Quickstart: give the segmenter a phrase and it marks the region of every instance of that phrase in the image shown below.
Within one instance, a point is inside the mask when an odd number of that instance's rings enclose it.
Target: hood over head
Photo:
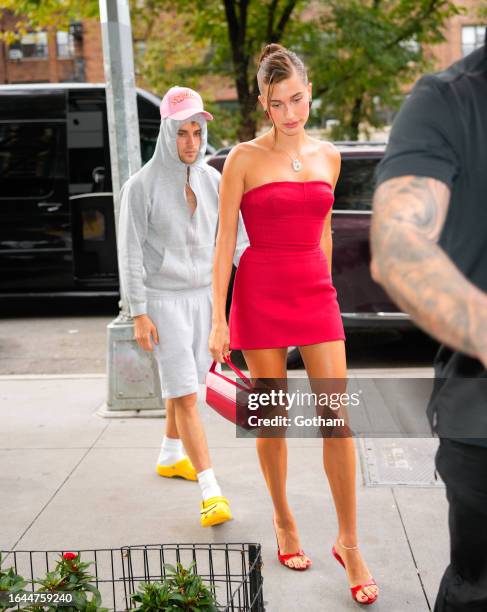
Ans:
[[[159,133],[153,157],[148,163],[155,164],[159,170],[161,165],[173,171],[185,171],[189,167],[199,166],[203,164],[207,145],[207,121],[202,113],[197,113],[183,120],[177,120],[169,118],[162,119]],[[179,158],[176,141],[177,133],[182,125],[195,121],[201,126],[201,140],[199,152],[195,160],[192,164],[186,164]]]

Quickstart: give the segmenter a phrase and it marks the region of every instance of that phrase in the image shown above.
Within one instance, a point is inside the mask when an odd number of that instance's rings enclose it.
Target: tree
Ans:
[[[233,77],[237,93],[239,114],[237,133],[239,140],[249,140],[255,136],[258,120],[256,109],[258,91],[255,60],[263,46],[268,43],[285,41],[288,34],[295,34],[303,28],[303,22],[299,19],[303,9],[310,3],[306,0],[179,0],[172,5],[174,9],[192,14],[193,18],[188,25],[197,40],[205,39],[210,41],[212,49],[211,60],[211,72]]]
[[[217,117],[217,121],[211,122],[208,127],[212,144],[220,146],[227,142],[233,142],[237,139],[238,117],[235,113],[215,102],[215,87],[222,79],[214,73],[212,58],[212,48],[209,40],[200,37],[196,40],[188,24],[194,19],[192,15],[179,12],[159,11],[155,18],[148,21],[146,12],[141,20],[136,13],[132,15],[135,52],[135,61],[138,84],[162,95],[171,85],[184,85],[195,89],[200,92],[205,102],[205,107]]]
[[[321,3],[321,12],[316,17],[316,28],[310,30],[299,44],[307,60],[313,83],[313,96],[321,99],[321,112],[323,116],[340,120],[333,136],[355,140],[359,137],[359,125],[379,126],[383,122],[378,111],[382,108],[393,108],[399,105],[403,97],[405,86],[413,82],[418,75],[433,67],[424,51],[424,46],[438,43],[444,40],[442,28],[448,18],[461,12],[454,2],[447,0],[328,0]]]
[[[206,99],[214,100],[215,77],[224,77],[235,84],[238,100],[238,113],[217,110],[223,120],[218,122],[219,137],[248,140],[254,137],[260,116],[256,110],[258,92],[255,61],[264,43],[281,42],[305,57],[313,84],[313,97],[321,99],[321,106],[316,112],[319,119],[332,118],[340,120],[334,137],[357,139],[360,126],[379,126],[382,121],[380,109],[398,107],[407,86],[431,66],[424,47],[444,40],[442,28],[448,18],[463,11],[452,0],[130,0],[138,76],[159,94],[176,81],[201,89]],[[98,0],[0,0],[0,6],[24,16],[24,22],[31,25],[58,24],[64,19],[64,28],[70,18],[98,15]]]
[[[254,137],[257,124],[255,109],[258,92],[254,60],[265,42],[280,42],[291,25],[291,17],[309,2],[303,0],[131,0],[134,40],[145,42],[146,50],[137,64],[140,75],[151,85],[164,83],[163,87],[157,86],[158,91],[178,76],[187,83],[201,81],[204,73],[209,73],[232,76],[237,90],[239,112],[234,130],[239,139],[246,140]],[[0,7],[10,10],[20,17],[19,29],[24,29],[48,26],[65,28],[70,20],[98,14],[98,2],[94,0],[1,0]],[[155,25],[162,22],[160,16],[163,11],[172,23],[168,29],[158,30]],[[178,16],[182,29],[174,28],[174,21]]]

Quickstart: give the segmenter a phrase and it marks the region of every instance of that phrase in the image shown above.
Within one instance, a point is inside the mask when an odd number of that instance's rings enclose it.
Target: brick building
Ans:
[[[485,6],[485,0],[456,0],[456,4],[466,9],[465,15],[454,16],[449,21],[445,31],[446,42],[431,47],[431,53],[435,61],[438,71],[444,69],[454,62],[483,44],[487,19],[482,20],[478,16],[478,10],[481,6]]]
[[[100,25],[97,20],[91,19],[72,24],[68,31],[45,31],[29,33],[16,42],[9,46],[0,41],[0,83],[73,82],[102,82],[104,78]],[[14,30],[16,19],[4,12],[0,17],[0,29],[5,32]]]

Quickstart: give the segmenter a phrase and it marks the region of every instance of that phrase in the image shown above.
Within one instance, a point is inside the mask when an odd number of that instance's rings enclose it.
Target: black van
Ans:
[[[0,296],[51,295],[118,295],[118,279],[105,91],[105,84],[52,84],[0,85]],[[159,97],[138,88],[137,96],[142,158],[144,164],[152,155],[160,126]]]

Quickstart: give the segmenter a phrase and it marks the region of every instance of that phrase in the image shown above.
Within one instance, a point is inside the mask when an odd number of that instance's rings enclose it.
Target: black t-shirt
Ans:
[[[421,78],[400,110],[394,122],[384,158],[378,166],[376,176],[378,184],[392,178],[407,175],[433,177],[450,186],[451,196],[447,217],[438,243],[466,278],[487,293],[487,50],[484,45],[444,71]],[[428,414],[433,428],[440,436],[459,439],[463,442],[487,446],[487,372],[480,361],[442,345],[435,359],[435,384],[428,408]]]

